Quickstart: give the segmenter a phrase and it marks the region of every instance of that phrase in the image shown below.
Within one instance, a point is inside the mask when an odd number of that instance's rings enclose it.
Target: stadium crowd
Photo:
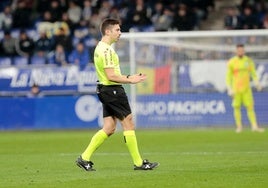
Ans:
[[[102,20],[107,17],[119,18],[122,21],[122,32],[139,31],[143,32],[148,31],[183,31],[198,30],[201,22],[207,19],[209,12],[214,8],[214,0],[167,0],[163,1],[145,0],[43,0],[36,1],[32,0],[1,0],[0,5],[0,40],[1,38],[0,53],[1,57],[9,58],[9,61],[3,60],[1,62],[17,65],[24,64],[55,64],[60,66],[72,63],[84,66],[91,61],[92,51],[99,38],[99,25]]]
[[[120,19],[122,23],[122,32],[171,31],[184,31],[199,30],[200,24],[208,18],[210,11],[214,9],[214,0],[128,0],[41,0],[37,1],[31,0],[1,0],[0,5],[0,65],[51,64],[61,66],[71,64],[77,64],[83,67],[92,61],[92,53],[94,48],[100,37],[99,26],[102,20],[107,17],[111,17]],[[224,29],[230,30],[239,29],[264,29],[268,28],[268,3],[264,0],[241,0],[240,4],[238,4],[228,7],[224,19]]]
[[[241,0],[241,3],[237,5],[228,7],[226,13],[224,20],[224,25],[225,29],[229,30],[240,29],[267,29],[268,27],[268,2],[265,0]]]

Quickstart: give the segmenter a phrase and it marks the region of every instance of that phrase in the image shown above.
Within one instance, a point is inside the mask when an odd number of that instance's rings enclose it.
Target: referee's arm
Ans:
[[[141,82],[142,82],[148,77],[144,74],[140,74],[128,75],[119,75],[115,74],[114,68],[105,68],[104,70],[106,75],[108,79],[108,80],[119,83],[126,84],[126,83],[133,84]]]

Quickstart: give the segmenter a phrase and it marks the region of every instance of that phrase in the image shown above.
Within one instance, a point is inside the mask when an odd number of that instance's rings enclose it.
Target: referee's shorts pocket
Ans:
[[[98,96],[100,101],[105,104],[106,103],[114,102],[123,98],[127,96],[126,95],[124,89],[123,89],[119,87],[102,87],[97,93]]]

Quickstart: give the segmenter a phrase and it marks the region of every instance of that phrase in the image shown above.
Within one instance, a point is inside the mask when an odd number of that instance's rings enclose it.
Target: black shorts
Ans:
[[[104,117],[112,116],[122,120],[131,113],[131,109],[128,100],[127,96],[124,89],[121,85],[115,85],[107,86],[99,84],[97,86],[97,94],[100,101],[102,102],[103,106],[103,117]]]

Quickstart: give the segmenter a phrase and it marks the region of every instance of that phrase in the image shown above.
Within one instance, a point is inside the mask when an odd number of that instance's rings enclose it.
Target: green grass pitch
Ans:
[[[96,188],[173,188],[186,188],[190,187],[197,188],[253,188],[268,187],[268,132],[262,133],[253,133],[249,129],[239,134],[235,134],[234,129],[218,129],[210,128],[206,129],[169,129],[149,130],[137,129],[136,133],[138,140],[140,151],[143,157],[153,161],[157,161],[161,164],[157,169],[150,171],[134,171],[132,161],[125,145],[123,141],[122,132],[118,131],[101,146],[96,152],[92,159],[95,164],[96,172],[86,172],[76,166],[75,161],[79,154],[84,150],[95,130],[39,131],[30,131],[0,132],[0,187],[6,188],[10,187],[29,188],[33,187],[42,188],[81,188],[85,187]]]

